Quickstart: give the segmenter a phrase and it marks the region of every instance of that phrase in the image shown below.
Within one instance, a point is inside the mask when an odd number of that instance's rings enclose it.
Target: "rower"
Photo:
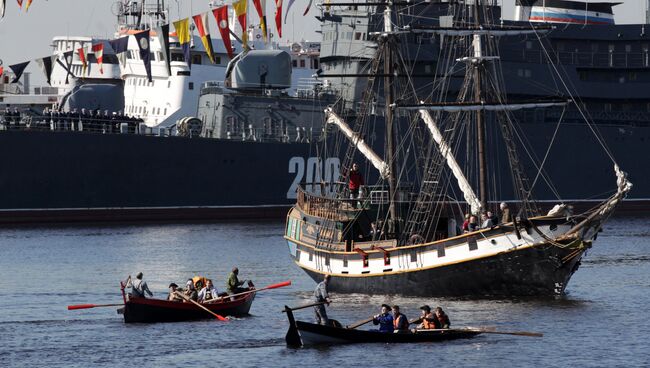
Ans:
[[[204,302],[212,299],[217,297],[219,293],[218,293],[217,289],[213,286],[212,280],[208,279],[207,278],[206,285],[206,286],[202,288],[200,292],[198,294],[198,301],[200,302]]]
[[[379,325],[379,332],[390,333],[394,332],[393,320],[393,316],[390,314],[391,308],[388,304],[382,304],[381,313],[374,316],[373,320],[373,324]]]
[[[242,287],[246,281],[239,281],[238,276],[239,271],[237,267],[234,267],[228,278],[226,286],[227,286],[227,290],[229,294],[235,294],[247,291],[253,286],[252,282],[248,281],[249,288],[242,288]]]
[[[446,314],[441,307],[437,307],[435,310],[434,322],[436,326],[436,328],[441,329],[449,329],[450,327],[450,322],[449,318]]]
[[[129,278],[126,287],[131,287],[131,296],[134,297],[145,298],[145,293],[152,297],[153,297],[153,293],[149,289],[147,283],[143,279],[143,273],[139,271],[136,276],[136,280],[134,282],[129,275]]]
[[[392,308],[393,324],[395,334],[396,333],[402,333],[409,332],[409,326],[410,324],[406,315],[400,313],[400,308],[395,304]]]
[[[331,278],[331,275],[325,275],[322,282],[318,283],[314,291],[314,299],[315,303],[321,303],[314,306],[314,310],[316,319],[316,323],[322,325],[329,325],[329,320],[325,308],[325,304],[329,305],[331,301],[329,297],[327,287]]]
[[[420,323],[417,327],[419,329],[432,329],[436,328],[434,320],[435,316],[431,311],[430,306],[426,305],[420,307],[421,311],[421,317],[411,322],[412,323]]]
[[[194,285],[194,283],[192,279],[188,279],[184,293],[188,298],[188,299],[196,301],[198,300],[198,294]]]
[[[169,291],[168,300],[171,301],[179,302],[183,300],[183,299],[179,297],[176,293],[177,291],[181,291],[178,287],[178,285],[174,283],[170,283],[169,287]]]

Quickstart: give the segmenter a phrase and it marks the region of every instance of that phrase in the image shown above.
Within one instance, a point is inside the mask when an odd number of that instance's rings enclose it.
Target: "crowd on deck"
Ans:
[[[80,130],[107,133],[117,133],[121,132],[120,124],[127,123],[128,132],[134,133],[139,123],[144,123],[143,119],[123,114],[122,111],[97,110],[93,110],[82,108],[81,110],[73,109],[70,111],[60,111],[55,109],[45,108],[41,114],[30,114],[29,123],[29,128],[37,128],[42,127],[46,129],[61,130]],[[10,126],[16,126],[27,125],[24,120],[22,115],[17,108],[12,109],[7,108],[0,115],[0,123]]]
[[[237,294],[251,290],[254,286],[252,282],[244,280],[240,281],[238,277],[239,271],[237,267],[234,267],[229,275],[226,284],[226,292],[219,292],[211,280],[201,276],[196,276],[187,280],[184,288],[180,287],[175,283],[170,283],[167,300],[178,302],[195,302],[204,303],[216,299],[221,299],[230,295]],[[125,287],[131,287],[130,297],[145,298],[146,296],[153,297],[153,293],[149,289],[147,283],[143,279],[143,275],[140,271],[133,280],[130,275]]]

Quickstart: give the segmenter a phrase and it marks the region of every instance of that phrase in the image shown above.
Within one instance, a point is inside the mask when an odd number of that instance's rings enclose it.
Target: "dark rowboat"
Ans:
[[[140,298],[130,297],[122,287],[122,291],[124,302],[124,307],[119,309],[118,313],[123,314],[125,323],[142,323],[165,322],[174,322],[207,319],[214,319],[215,317],[192,303],[168,301],[168,300]],[[219,302],[211,303],[202,303],[201,305],[213,312],[223,316],[229,316],[240,317],[248,315],[256,293],[255,292],[237,297],[233,300],[226,298]]]
[[[287,345],[292,347],[350,343],[404,343],[427,342],[436,342],[466,338],[470,338],[482,333],[480,330],[462,329],[418,330],[408,333],[386,333],[375,331],[350,329],[342,327],[327,326],[295,320],[291,309],[285,306],[285,310],[289,320],[290,326],[286,336]]]

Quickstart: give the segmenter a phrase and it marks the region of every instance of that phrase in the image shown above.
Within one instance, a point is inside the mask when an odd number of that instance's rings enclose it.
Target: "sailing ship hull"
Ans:
[[[546,243],[527,249],[499,254],[492,257],[464,262],[452,265],[401,273],[363,277],[344,277],[333,274],[328,287],[330,291],[341,293],[359,293],[362,289],[364,293],[382,295],[387,294],[429,297],[457,296],[536,296],[557,295],[563,293],[572,275],[578,269],[584,250],[576,254],[574,250],[562,249]],[[317,282],[323,281],[323,274],[303,267],[304,271]],[[561,261],[568,256],[572,256],[568,262]]]

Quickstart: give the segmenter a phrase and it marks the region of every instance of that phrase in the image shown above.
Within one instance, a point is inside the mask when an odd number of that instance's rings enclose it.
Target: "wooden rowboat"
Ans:
[[[118,309],[118,314],[123,314],[125,323],[143,323],[166,322],[174,322],[207,319],[215,318],[210,313],[191,303],[170,301],[166,300],[130,297],[122,287],[122,292],[124,303],[124,307]],[[201,305],[213,312],[225,316],[229,316],[240,317],[248,315],[256,293],[254,292],[233,298],[225,298],[221,301],[212,303],[201,303]]]
[[[286,336],[287,345],[293,347],[323,345],[329,344],[368,343],[404,343],[427,342],[435,342],[473,337],[482,333],[484,331],[467,329],[448,329],[426,330],[415,330],[415,332],[401,333],[385,333],[377,331],[361,330],[352,329],[343,327],[327,326],[295,320],[292,311],[289,307],[285,306],[285,311],[289,320],[290,326]]]

